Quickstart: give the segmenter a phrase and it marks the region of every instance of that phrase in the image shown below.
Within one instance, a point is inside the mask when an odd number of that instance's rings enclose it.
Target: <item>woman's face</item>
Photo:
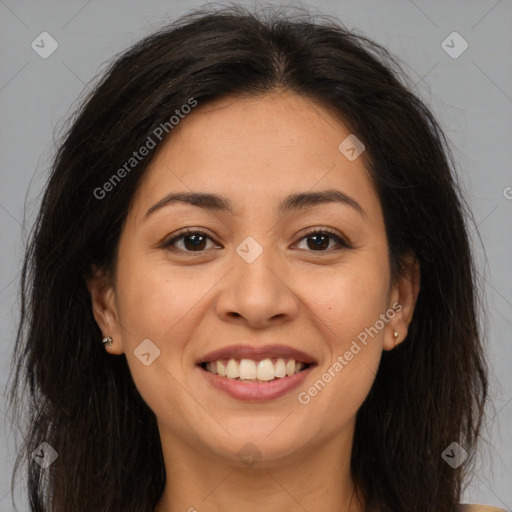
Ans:
[[[364,152],[356,158],[359,148],[346,139],[351,132],[318,103],[287,92],[246,99],[232,98],[197,107],[176,127],[151,164],[135,196],[120,238],[117,266],[111,287],[101,288],[99,279],[91,283],[95,315],[104,335],[113,337],[112,355],[125,353],[136,387],[157,418],[164,448],[179,450],[183,445],[205,457],[236,461],[241,464],[251,459],[270,465],[325,448],[341,450],[351,441],[356,413],[372,386],[383,350],[394,349],[393,330],[398,331],[398,342],[405,338],[417,290],[417,278],[411,273],[392,284],[384,221],[378,197],[365,166]],[[171,200],[170,194],[204,194],[193,204],[186,200]],[[241,372],[244,380],[233,378]]]

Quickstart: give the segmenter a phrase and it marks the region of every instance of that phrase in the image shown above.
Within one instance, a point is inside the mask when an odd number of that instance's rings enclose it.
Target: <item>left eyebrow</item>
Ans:
[[[340,203],[351,207],[364,217],[367,216],[365,211],[359,203],[354,199],[341,191],[334,189],[328,189],[323,191],[292,194],[285,198],[279,206],[279,211],[281,214],[285,214],[289,212],[307,208],[326,203]]]
[[[340,203],[351,207],[363,216],[367,216],[365,211],[355,199],[336,189],[327,189],[327,190],[316,192],[307,192],[291,194],[284,199],[279,205],[278,210],[280,214],[285,214],[292,211],[296,211],[326,203]],[[182,193],[170,193],[149,208],[143,218],[143,221],[154,212],[162,208],[178,202],[186,203],[201,208],[212,211],[233,212],[232,202],[227,198],[221,195],[206,193]]]

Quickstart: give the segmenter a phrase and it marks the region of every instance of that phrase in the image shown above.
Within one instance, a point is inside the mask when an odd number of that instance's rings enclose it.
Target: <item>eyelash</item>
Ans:
[[[350,249],[354,247],[350,243],[335,232],[327,228],[323,228],[321,229],[314,229],[302,236],[299,242],[305,239],[310,238],[315,235],[327,235],[337,243],[338,247],[329,249],[316,251],[312,250],[306,252],[327,252],[336,251],[344,249]],[[186,236],[197,235],[203,236],[215,242],[215,240],[206,233],[201,231],[197,231],[187,227],[185,230],[181,231],[170,239],[162,243],[161,247],[176,252],[182,252],[191,255],[195,253],[199,254],[208,251],[207,249],[196,251],[190,251],[177,248],[173,246],[177,241],[186,237]]]

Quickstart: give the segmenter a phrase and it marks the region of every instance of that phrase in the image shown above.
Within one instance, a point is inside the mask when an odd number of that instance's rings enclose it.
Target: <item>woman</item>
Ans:
[[[477,321],[477,296],[463,203],[444,137],[428,108],[407,89],[398,66],[383,48],[329,20],[255,14],[240,8],[195,12],[133,46],[114,62],[81,109],[58,152],[26,257],[23,275],[23,308],[15,355],[16,371],[11,401],[19,410],[24,383],[30,386],[31,412],[19,461],[29,455],[28,482],[31,511],[142,511],[155,512],[232,510],[390,512],[471,510],[459,505],[462,486],[470,472],[487,396],[487,373]]]

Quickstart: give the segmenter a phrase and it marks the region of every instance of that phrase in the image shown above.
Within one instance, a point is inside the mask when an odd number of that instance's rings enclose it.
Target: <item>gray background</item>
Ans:
[[[385,46],[404,61],[417,93],[430,105],[450,139],[460,174],[472,207],[478,228],[473,232],[480,273],[485,286],[489,328],[489,360],[491,368],[491,393],[495,408],[489,410],[483,434],[488,442],[481,444],[475,477],[464,493],[465,501],[490,504],[512,510],[512,361],[510,332],[512,325],[512,274],[509,267],[512,260],[512,58],[512,0],[461,0],[441,1],[399,0],[327,1],[315,0],[306,4],[290,3],[309,7],[310,11],[334,15],[350,28],[356,29]],[[1,73],[0,78],[0,180],[0,232],[3,240],[0,246],[0,331],[0,382],[5,390],[19,309],[17,292],[24,241],[33,220],[54,148],[54,141],[91,79],[104,69],[104,64],[116,53],[202,2],[191,1],[79,0],[68,1],[0,0]],[[0,512],[12,510],[10,487],[11,470],[15,447],[9,421],[5,414],[5,396],[3,392],[0,407],[4,417],[0,427]],[[32,41],[43,31],[49,32],[60,46],[49,58],[43,60],[31,47]],[[446,53],[440,43],[456,30],[470,45],[456,60]],[[21,510],[26,509],[24,482],[17,482],[15,495],[22,496]],[[485,248],[485,254],[478,242],[478,233]]]

